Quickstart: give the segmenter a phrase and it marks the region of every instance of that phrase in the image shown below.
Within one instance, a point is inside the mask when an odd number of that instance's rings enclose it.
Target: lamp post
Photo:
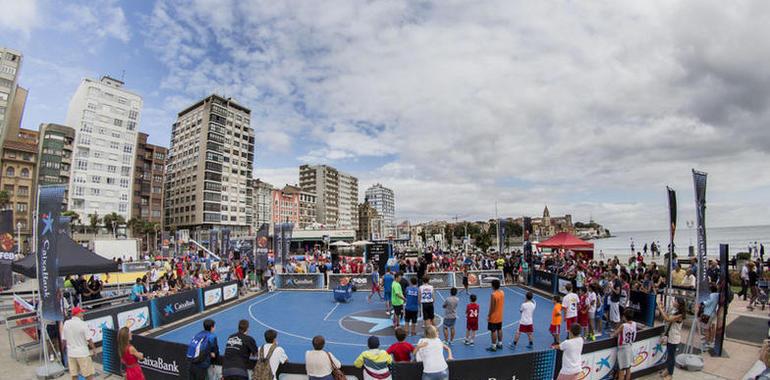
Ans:
[[[116,227],[116,221],[113,220],[111,223],[112,225],[113,233],[113,237],[116,238],[117,238]]]
[[[21,222],[17,222],[16,226],[17,232],[17,254],[20,255],[22,251],[22,239],[21,232],[22,224]]]

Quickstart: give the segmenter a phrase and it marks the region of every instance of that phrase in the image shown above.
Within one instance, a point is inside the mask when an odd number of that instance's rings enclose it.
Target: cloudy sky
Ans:
[[[358,176],[361,190],[378,181],[396,190],[397,215],[415,222],[448,218],[483,219],[494,217],[496,207],[505,216],[538,215],[546,203],[554,214],[571,213],[577,219],[593,218],[614,230],[663,229],[667,226],[666,184],[678,189],[682,219],[693,219],[691,167],[709,172],[707,219],[710,226],[770,224],[770,13],[770,2],[764,1],[481,1],[125,1],[103,1],[96,7],[76,1],[0,0],[0,44],[24,52],[21,83],[30,90],[23,126],[35,130],[41,122],[63,122],[70,97],[83,77],[124,76],[128,87],[145,97],[141,128],[155,144],[168,145],[170,128],[177,112],[213,91],[233,97],[253,110],[252,124],[257,136],[255,174],[276,185],[296,182],[300,163],[326,163]]]

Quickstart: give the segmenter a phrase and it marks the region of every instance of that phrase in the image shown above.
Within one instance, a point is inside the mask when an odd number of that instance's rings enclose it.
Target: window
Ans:
[[[19,212],[27,212],[28,208],[28,207],[27,203],[17,203],[16,208],[18,213]]]
[[[107,171],[110,173],[116,173],[117,167],[113,165],[108,165],[107,167]]]
[[[11,166],[8,166],[6,170],[6,175],[7,177],[11,177],[15,176],[15,168]]]
[[[128,188],[129,186],[129,180],[124,178],[120,179],[120,187],[124,188]]]
[[[80,134],[78,137],[79,144],[84,145],[90,145],[91,143],[91,139],[89,135]]]
[[[110,148],[113,149],[119,149],[120,147],[120,146],[119,142],[113,141],[111,141],[110,144]]]
[[[138,117],[138,111],[136,110],[130,110],[129,113],[128,118],[132,120],[136,120]]]
[[[83,160],[77,160],[76,163],[76,168],[79,170],[86,170],[88,169],[88,165],[87,161]]]
[[[122,127],[123,123],[124,122],[120,119],[114,119],[113,123],[115,126]]]
[[[91,188],[90,190],[90,194],[94,196],[96,196],[100,195],[100,189],[98,188]]]
[[[125,203],[120,203],[119,206],[119,212],[127,212],[127,204]]]
[[[106,184],[110,185],[114,185],[116,181],[115,182],[115,178],[107,177],[106,180]]]
[[[7,184],[3,186],[3,190],[7,192],[8,192],[9,195],[13,195],[14,189],[14,185],[7,185]]]
[[[95,176],[91,176],[91,183],[100,183],[101,181],[101,177],[99,176],[93,175]]]
[[[123,149],[124,153],[132,153],[133,151],[133,145],[131,144],[126,144]]]

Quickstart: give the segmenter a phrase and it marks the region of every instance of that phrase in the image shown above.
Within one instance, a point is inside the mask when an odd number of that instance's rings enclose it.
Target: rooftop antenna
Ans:
[[[125,83],[125,69],[123,69],[121,73],[121,77],[120,81]]]

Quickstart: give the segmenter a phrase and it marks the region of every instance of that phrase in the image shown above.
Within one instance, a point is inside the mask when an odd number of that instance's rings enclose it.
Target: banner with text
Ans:
[[[12,263],[15,258],[15,254],[18,248],[15,240],[13,222],[13,211],[9,209],[0,211],[0,289],[9,289],[13,286]]]
[[[501,281],[501,284],[504,284],[504,276],[502,270],[476,270],[468,272],[468,287],[490,287],[492,280],[497,279]],[[462,287],[463,272],[454,272],[454,282],[453,286],[458,287]]]
[[[156,380],[171,380],[188,379],[190,362],[186,358],[187,345],[138,335],[133,335],[131,343],[138,351],[143,353],[144,357],[139,363],[146,378]],[[120,376],[122,375],[122,367],[117,350],[117,332],[112,329],[105,329],[105,344],[103,345],[102,360],[104,371],[108,373]]]
[[[152,310],[152,319],[154,327],[157,327],[171,323],[198,313],[200,309],[198,293],[198,289],[195,289],[151,300]]]
[[[260,227],[257,233],[255,251],[255,268],[259,270],[266,270],[268,267],[268,262],[269,250],[268,246],[269,232],[269,224],[263,223]]]
[[[316,273],[314,274],[277,274],[275,277],[275,286],[279,289],[287,289],[291,290],[293,289],[302,290],[325,289],[324,282],[324,275],[321,273]]]
[[[54,186],[50,187],[40,187],[38,191],[38,209],[37,244],[38,284],[41,301],[43,319],[51,321],[63,321],[63,312],[61,306],[62,293],[58,283],[59,271],[59,239],[58,226],[60,222],[61,207],[65,190],[63,186]]]
[[[334,289],[341,285],[345,285],[351,282],[357,290],[371,290],[372,286],[371,273],[349,274],[334,274],[330,273],[328,276],[328,289]]]
[[[692,170],[693,176],[695,192],[696,214],[697,242],[697,286],[698,302],[703,302],[709,296],[709,280],[706,271],[707,256],[706,237],[706,224],[705,220],[706,204],[706,185],[707,173]]]

